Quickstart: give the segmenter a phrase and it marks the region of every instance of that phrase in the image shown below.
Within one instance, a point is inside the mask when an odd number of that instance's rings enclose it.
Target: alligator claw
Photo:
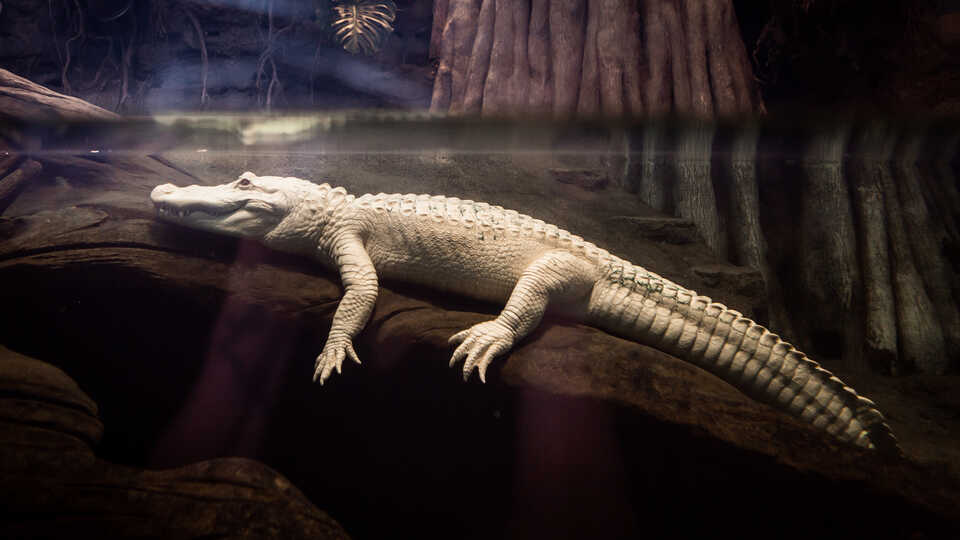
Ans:
[[[340,341],[332,343],[328,342],[325,346],[323,352],[316,358],[313,379],[315,383],[318,379],[322,386],[336,368],[337,374],[342,374],[342,365],[345,359],[349,358],[358,364],[362,364],[350,341]]]
[[[495,358],[509,351],[514,344],[515,336],[512,330],[497,320],[493,320],[478,324],[449,338],[448,343],[459,345],[452,355],[449,363],[450,367],[463,360],[463,376],[464,382],[468,380],[474,368],[476,367],[481,381],[485,383],[486,370]]]

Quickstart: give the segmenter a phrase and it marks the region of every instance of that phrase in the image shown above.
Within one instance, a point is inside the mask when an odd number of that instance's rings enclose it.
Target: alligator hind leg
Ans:
[[[485,382],[485,371],[494,358],[505,353],[538,326],[550,302],[558,301],[571,302],[587,299],[597,278],[593,265],[567,251],[550,251],[538,258],[525,269],[514,288],[503,310],[496,319],[477,324],[450,337],[449,343],[459,345],[451,357],[450,367],[464,359],[463,372],[464,380],[468,379],[474,367],[478,370],[481,381]]]

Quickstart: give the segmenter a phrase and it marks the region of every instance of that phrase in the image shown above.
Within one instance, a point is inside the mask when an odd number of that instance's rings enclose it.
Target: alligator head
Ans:
[[[195,186],[179,187],[169,184],[160,185],[152,190],[150,197],[161,219],[189,227],[228,235],[262,240],[279,228],[286,218],[297,211],[306,200],[323,199],[322,187],[305,180],[272,176],[257,176],[251,172],[244,172],[236,181],[216,186]]]

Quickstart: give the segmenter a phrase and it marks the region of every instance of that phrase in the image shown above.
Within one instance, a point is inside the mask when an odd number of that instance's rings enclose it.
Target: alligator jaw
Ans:
[[[155,187],[150,197],[158,216],[165,221],[200,229],[229,234],[242,235],[242,223],[257,217],[246,208],[248,200],[244,197],[232,200],[217,193],[217,188],[208,188],[197,186],[178,188],[170,183]]]
[[[195,217],[208,218],[225,215],[239,210],[243,205],[239,204],[229,207],[225,207],[221,209],[217,209],[207,205],[197,205],[175,204],[159,201],[154,201],[154,206],[159,216],[167,219],[174,220],[178,218],[182,219],[198,213],[204,215]]]
[[[179,225],[211,232],[246,238],[263,239],[280,224],[289,212],[286,199],[282,193],[276,194],[268,190],[269,186],[253,186],[251,182],[240,189],[233,183],[216,186],[202,186],[196,185],[179,187],[169,184],[157,186],[149,195],[160,219]]]

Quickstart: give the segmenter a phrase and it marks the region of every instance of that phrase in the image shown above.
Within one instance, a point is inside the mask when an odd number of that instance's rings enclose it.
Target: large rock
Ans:
[[[63,370],[0,347],[0,473],[4,486],[0,498],[4,510],[0,533],[4,538],[79,537],[192,537],[207,536],[309,538],[348,538],[342,528],[325,513],[313,506],[286,478],[258,462],[240,458],[224,458],[205,461],[170,470],[151,471],[116,465],[96,458],[94,450],[105,430],[97,415],[98,407]]]
[[[3,451],[0,455],[0,468],[6,472],[36,472],[76,470],[90,467],[96,460],[92,449],[102,438],[103,426],[98,417],[98,406],[62,371],[48,364],[20,355],[0,346],[0,423],[2,427]]]

